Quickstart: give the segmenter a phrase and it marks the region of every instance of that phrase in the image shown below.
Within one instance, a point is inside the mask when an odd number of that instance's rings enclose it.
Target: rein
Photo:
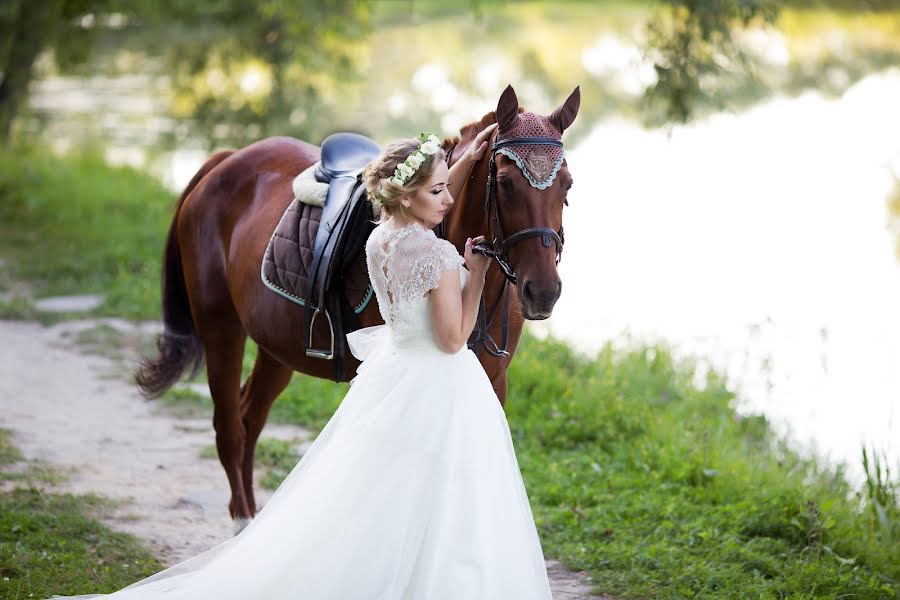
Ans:
[[[502,312],[502,339],[503,349],[499,348],[488,332],[496,316],[499,305],[499,298],[490,320],[486,319],[484,297],[480,299],[478,314],[474,328],[466,346],[477,353],[477,346],[482,345],[489,354],[496,357],[508,357],[509,284],[517,285],[517,277],[507,255],[512,245],[530,237],[541,236],[544,247],[548,247],[554,242],[556,246],[556,263],[559,264],[564,242],[564,236],[562,224],[558,231],[548,227],[531,227],[523,229],[505,238],[502,230],[497,189],[497,178],[496,155],[499,150],[513,145],[547,145],[563,148],[563,143],[559,139],[544,137],[516,137],[503,140],[494,139],[492,146],[485,202],[485,219],[489,226],[488,237],[491,241],[480,242],[473,247],[473,251],[477,251],[496,260],[504,276],[504,283],[502,293],[504,297],[504,306]],[[449,151],[447,160],[448,165],[455,147]],[[444,226],[443,221],[440,225],[441,236],[444,237]]]

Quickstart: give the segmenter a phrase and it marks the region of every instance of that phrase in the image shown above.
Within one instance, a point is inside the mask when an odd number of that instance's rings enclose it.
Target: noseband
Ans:
[[[488,235],[490,242],[480,242],[473,247],[473,251],[477,251],[496,260],[504,276],[504,305],[502,313],[502,337],[503,349],[499,348],[488,331],[493,322],[499,302],[489,320],[486,319],[484,297],[480,299],[478,315],[475,326],[467,343],[469,349],[477,352],[477,347],[481,344],[490,355],[497,357],[508,357],[509,284],[517,285],[517,277],[507,255],[512,245],[530,237],[541,236],[544,247],[548,247],[554,242],[556,246],[556,264],[560,262],[564,241],[564,237],[562,224],[558,231],[548,227],[533,227],[522,229],[505,238],[502,230],[497,190],[497,178],[496,155],[499,150],[513,145],[547,145],[563,148],[562,141],[554,138],[540,137],[517,137],[503,140],[494,140],[490,160],[485,205],[485,217],[489,227]]]

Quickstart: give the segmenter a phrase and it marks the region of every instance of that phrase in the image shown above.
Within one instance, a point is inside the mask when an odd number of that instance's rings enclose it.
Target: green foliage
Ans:
[[[159,401],[168,407],[174,415],[180,418],[186,418],[212,416],[213,410],[213,404],[211,399],[208,395],[195,391],[189,387],[175,386],[160,398]]]
[[[349,84],[359,80],[362,55],[360,48],[368,31],[368,4],[346,0],[317,1],[275,0],[262,1],[236,0],[229,3],[195,4],[196,13],[184,18],[205,36],[206,43],[198,45],[185,37],[168,47],[163,57],[174,86],[175,116],[188,118],[191,126],[187,133],[208,141],[209,145],[240,144],[271,135],[292,135],[296,137],[318,139],[330,132],[332,101],[350,94]]]
[[[436,0],[374,1],[205,0],[197,2],[137,0],[69,0],[68,32],[49,45],[53,60],[39,60],[39,77],[73,73],[83,77],[137,75],[148,84],[148,97],[159,103],[160,126],[136,127],[145,147],[239,147],[269,135],[288,135],[315,142],[337,129],[360,130],[381,140],[429,127],[459,111],[416,101],[415,108],[396,115],[388,100],[422,93],[410,88],[411,75],[426,63],[447,68],[464,104],[486,94],[478,73],[483,64],[500,64],[523,83],[530,104],[559,99],[580,83],[585,102],[569,138],[573,143],[598,119],[613,113],[641,119],[647,124],[680,122],[726,107],[732,109],[749,106],[775,91],[792,94],[809,87],[839,94],[865,74],[896,64],[900,52],[895,31],[897,0],[720,0],[622,1],[599,4],[576,0],[550,3],[483,0],[449,3]],[[584,53],[608,35],[630,50],[637,27],[649,33],[643,48],[656,64],[657,82],[636,103],[634,82],[622,89],[617,72],[599,73],[585,67]],[[786,33],[790,64],[773,66],[756,60],[742,50],[740,33],[761,24],[775,24]],[[840,20],[826,23],[808,41],[819,50],[813,57],[792,48],[788,24],[774,16],[789,13]],[[822,42],[836,28],[843,32],[874,9],[879,17],[837,45]],[[56,119],[26,112],[18,131],[27,136]],[[441,57],[407,52],[409,47],[426,47],[441,39]],[[3,23],[14,19],[13,3],[0,6],[0,47],[4,43]]]
[[[295,448],[293,443],[286,440],[262,437],[258,440],[255,455],[255,467],[264,468],[265,472],[259,482],[261,486],[267,489],[274,490],[279,486],[299,461],[301,456]],[[203,458],[218,460],[218,452],[215,445],[211,445],[202,449],[199,456]]]
[[[270,135],[289,135],[306,139],[319,139],[330,132],[335,101],[352,94],[352,83],[360,81],[363,57],[361,46],[368,32],[369,3],[350,0],[242,0],[191,2],[135,0],[111,0],[111,10],[127,15],[127,25],[106,34],[123,46],[152,55],[161,62],[173,116],[184,125],[174,132],[171,143],[177,144],[187,138],[206,142],[208,150],[225,145],[240,146]]]
[[[348,383],[336,383],[330,380],[309,377],[297,374],[276,401],[271,410],[269,418],[276,422],[289,423],[305,426],[315,430],[320,430],[338,407],[349,387]]]
[[[24,458],[18,448],[11,443],[12,431],[5,428],[0,428],[0,467],[3,467],[20,461]]]
[[[833,597],[845,594],[868,598],[891,598],[900,576],[900,536],[894,529],[885,537],[877,524],[860,512],[861,504],[840,475],[793,454],[782,441],[774,439],[763,416],[737,416],[731,407],[734,398],[719,375],[711,372],[701,389],[693,385],[693,365],[690,361],[677,362],[665,344],[617,351],[608,345],[592,359],[574,355],[553,338],[541,341],[526,333],[509,371],[510,393],[506,411],[546,555],[562,558],[571,568],[590,570],[599,591],[623,598],[657,598],[732,597],[737,589],[742,597]],[[896,482],[881,474],[884,502],[893,506],[888,521],[897,527]]]
[[[36,488],[18,488],[0,497],[0,597],[9,598],[45,597],[51,593],[68,594],[95,592],[108,593],[161,570],[162,565],[130,535],[114,532],[87,515],[105,507],[105,500],[93,495],[78,496],[45,494]]]
[[[225,144],[244,144],[256,138],[278,134],[321,135],[327,104],[323,99],[348,93],[347,84],[358,76],[362,58],[357,45],[368,29],[369,3],[350,0],[242,0],[189,2],[140,0],[49,0],[41,5],[39,18],[23,19],[25,0],[19,0],[0,6],[0,71],[17,72],[15,99],[0,94],[0,117],[13,118],[31,77],[34,51],[13,55],[15,31],[38,24],[40,29],[27,35],[37,43],[36,51],[49,50],[53,53],[55,67],[64,72],[76,72],[84,66],[97,44],[108,44],[110,39],[127,40],[131,51],[143,51],[162,60],[162,72],[171,78],[173,113],[187,125],[174,134],[208,141],[210,147]],[[292,112],[291,106],[303,106],[308,115]]]
[[[273,438],[261,438],[258,442],[255,457],[257,464],[264,466],[267,470],[260,483],[263,487],[273,490],[279,486],[301,458],[291,442]]]
[[[772,0],[670,0],[668,12],[656,16],[647,24],[648,44],[647,50],[654,59],[657,82],[646,91],[644,101],[651,110],[656,109],[658,122],[687,122],[691,117],[699,104],[713,103],[722,108],[721,90],[736,83],[736,75],[750,72],[750,64],[744,52],[732,41],[733,29],[774,22],[778,15],[779,3]]]
[[[130,168],[110,168],[98,152],[89,151],[62,159],[36,148],[19,146],[0,153],[0,253],[6,260],[10,278],[32,281],[35,296],[75,293],[103,293],[107,298],[96,314],[141,318],[158,318],[160,313],[160,265],[165,235],[172,217],[176,198],[155,180]]]
[[[896,485],[886,458],[863,448],[862,459],[866,477],[865,497],[864,502],[867,510],[865,514],[873,533],[873,541],[877,543],[877,547],[883,549],[888,557],[900,541],[900,488]]]
[[[84,62],[89,54],[89,49],[92,44],[93,29],[85,26],[84,16],[106,5],[105,0],[7,0],[0,9],[0,137],[4,143],[9,141],[13,122],[20,108],[24,106],[35,63],[43,49],[55,47],[58,58],[57,62],[61,67]]]

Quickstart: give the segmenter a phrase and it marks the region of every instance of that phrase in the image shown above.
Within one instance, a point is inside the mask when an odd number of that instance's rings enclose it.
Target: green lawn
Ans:
[[[525,335],[511,369],[507,413],[520,464],[546,553],[572,568],[590,571],[598,590],[623,598],[895,598],[900,594],[900,517],[896,473],[889,475],[868,455],[869,485],[860,495],[851,491],[840,473],[798,458],[774,435],[764,417],[735,415],[735,399],[720,375],[712,372],[701,387],[693,384],[693,364],[676,362],[664,344],[628,350],[605,348],[593,358],[580,355],[560,341]],[[105,291],[110,299],[97,313],[158,318],[160,254],[174,199],[148,177],[130,170],[106,168],[96,157],[56,161],[35,150],[0,157],[0,256],[13,259],[6,276],[29,281],[41,293]],[[297,375],[273,407],[270,419],[320,429],[346,393],[346,385]],[[87,567],[73,557],[84,550],[66,549],[71,536],[48,529],[43,544],[59,544],[55,559],[29,563],[27,582],[66,572],[79,577]],[[48,518],[54,503],[21,492],[7,500],[15,507],[8,524]],[[192,410],[209,410],[209,401],[187,392],[176,392],[167,401]],[[252,344],[245,359],[245,372],[252,364]]]
[[[35,296],[74,293],[104,293],[107,301],[95,313],[133,318],[159,318],[160,265],[165,237],[177,197],[148,176],[129,168],[108,168],[98,154],[91,153],[65,160],[54,159],[40,149],[23,146],[0,152],[0,255],[7,261],[2,278],[32,282]],[[33,316],[21,303],[18,307],[0,307],[0,314]]]
[[[799,459],[774,438],[764,416],[738,417],[732,409],[734,398],[718,375],[711,374],[702,390],[691,384],[691,365],[675,363],[664,345],[617,353],[608,347],[592,359],[578,356],[561,342],[526,338],[510,370],[510,399],[507,412],[525,480],[548,556],[562,557],[569,566],[592,571],[600,590],[626,598],[894,598],[900,589],[900,516],[896,485],[872,478],[873,489],[862,498],[852,493],[841,476]],[[880,520],[872,498],[880,499],[885,518]]]
[[[0,482],[16,485],[11,491],[0,493],[0,599],[9,600],[46,597],[53,594],[109,593],[164,568],[137,539],[130,535],[113,531],[96,520],[95,516],[110,506],[110,500],[94,495],[51,494],[41,489],[40,482],[47,477],[42,468],[33,473],[30,466],[13,471],[10,467],[22,464],[23,458],[10,440],[10,431],[0,430]]]

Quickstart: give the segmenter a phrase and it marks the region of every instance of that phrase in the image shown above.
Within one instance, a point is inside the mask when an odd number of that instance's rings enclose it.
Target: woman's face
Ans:
[[[417,219],[429,229],[436,227],[442,220],[453,204],[454,200],[447,187],[449,170],[444,160],[439,160],[429,181],[411,195],[409,211],[413,217]]]

